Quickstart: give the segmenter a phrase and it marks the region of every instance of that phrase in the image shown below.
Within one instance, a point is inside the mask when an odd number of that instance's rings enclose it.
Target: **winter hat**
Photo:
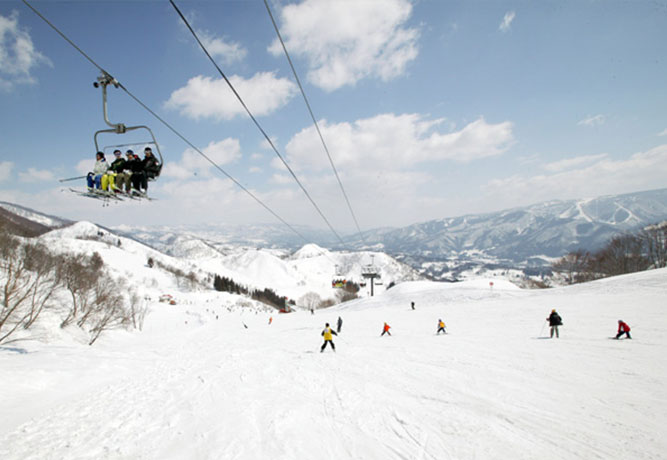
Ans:
[[[121,151],[117,149],[113,151],[114,155],[121,155]]]
[[[134,155],[134,154],[133,150],[129,149],[126,152],[127,155]]]

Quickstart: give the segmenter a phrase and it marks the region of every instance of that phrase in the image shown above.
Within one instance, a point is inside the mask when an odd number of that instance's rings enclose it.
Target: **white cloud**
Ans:
[[[198,176],[208,177],[214,165],[193,149],[189,148],[184,151],[180,162],[169,162],[165,164],[162,176],[177,179],[186,179]],[[233,162],[241,158],[241,148],[238,139],[228,138],[221,141],[208,143],[210,144],[201,150],[204,154],[220,167]]]
[[[227,64],[243,60],[248,51],[236,42],[227,42],[205,31],[198,31],[197,33],[206,48],[212,56],[220,58]]]
[[[544,167],[547,171],[556,172],[561,171],[585,164],[594,162],[606,158],[608,154],[598,154],[596,155],[591,155],[561,160],[559,161],[546,164]]]
[[[3,182],[7,180],[11,177],[14,164],[11,162],[0,162],[0,182]]]
[[[320,122],[320,128],[337,167],[351,169],[373,164],[386,170],[411,168],[422,162],[449,161],[465,163],[482,158],[499,155],[506,151],[513,142],[512,123],[508,121],[496,124],[489,124],[482,118],[470,123],[458,131],[445,133],[436,130],[444,120],[426,120],[416,114],[382,114],[372,118],[364,119],[351,123],[328,124],[325,120]],[[330,168],[326,154],[316,155],[312,153],[322,151],[321,141],[317,135],[314,127],[309,127],[294,136],[286,146],[290,165],[304,169],[319,170]]]
[[[664,187],[664,179],[667,175],[667,144],[663,144],[645,152],[640,152],[632,155],[627,159],[613,160],[604,155],[599,155],[599,160],[582,168],[529,177],[516,176],[490,181],[485,188],[484,200],[493,201],[496,209],[513,206],[518,206],[556,198],[569,199],[610,194],[626,193]]]
[[[504,33],[511,29],[511,25],[512,23],[515,18],[516,15],[514,11],[510,11],[506,13],[505,14],[501,23],[499,26],[499,30]]]
[[[249,168],[249,172],[253,174],[261,173],[262,171],[262,169],[254,166]]]
[[[589,116],[586,118],[578,122],[577,125],[582,126],[587,126],[591,127],[594,126],[598,126],[604,124],[606,120],[605,116],[601,114],[600,114],[593,116]]]
[[[667,136],[667,129],[664,130],[657,135],[659,136]]]
[[[245,110],[224,80],[201,76],[197,76],[190,79],[187,85],[173,92],[165,104],[167,108],[178,109],[181,114],[196,120],[203,118],[211,118],[215,120],[228,120],[240,115],[245,115]],[[284,78],[277,78],[273,72],[256,73],[252,78],[248,79],[238,76],[231,76],[229,79],[254,116],[268,115],[285,105],[297,92],[297,86],[289,80]]]
[[[31,73],[34,68],[41,64],[52,65],[50,60],[34,48],[31,36],[27,31],[21,29],[18,23],[18,12],[14,11],[7,17],[0,15],[0,89],[11,90],[15,84],[33,84],[35,80]]]
[[[417,44],[419,33],[417,29],[404,27],[412,12],[412,4],[406,0],[393,0],[352,2],[321,0],[306,0],[298,4],[286,5],[281,12],[281,33],[290,55],[304,58],[308,63],[308,78],[311,83],[327,91],[332,91],[346,85],[353,85],[362,78],[375,77],[386,81],[403,74],[408,63],[415,59],[418,53]],[[277,56],[283,53],[282,47],[276,38],[268,51]]]
[[[53,181],[55,178],[54,174],[49,170],[38,170],[34,168],[30,168],[25,172],[19,172],[19,181],[27,183],[40,183]]]

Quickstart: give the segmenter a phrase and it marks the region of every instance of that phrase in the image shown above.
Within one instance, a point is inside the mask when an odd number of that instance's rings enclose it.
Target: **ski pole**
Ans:
[[[68,178],[64,179],[60,179],[59,182],[64,182],[76,180],[83,179],[84,179],[88,176],[80,176],[76,177]]]
[[[538,336],[538,337],[542,337],[542,334],[544,330],[544,328],[546,325],[548,321],[546,320],[545,320],[542,327],[540,332]]]

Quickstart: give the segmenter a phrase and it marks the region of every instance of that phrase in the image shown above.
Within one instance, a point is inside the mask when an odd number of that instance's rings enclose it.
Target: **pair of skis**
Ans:
[[[143,199],[151,201],[155,199],[151,197],[148,197],[145,193],[134,190],[129,193],[118,191],[115,192],[98,189],[91,189],[89,188],[85,190],[70,188],[70,191],[80,196],[102,200],[106,202],[113,200],[122,202],[124,199],[141,200]]]

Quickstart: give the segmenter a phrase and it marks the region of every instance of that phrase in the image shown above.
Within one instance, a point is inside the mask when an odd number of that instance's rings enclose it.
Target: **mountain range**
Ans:
[[[635,193],[576,200],[551,201],[524,207],[483,214],[472,214],[429,221],[400,228],[383,228],[347,235],[345,248],[331,235],[324,231],[307,227],[298,227],[298,231],[311,242],[334,251],[371,251],[390,255],[412,267],[422,274],[434,279],[451,280],[461,278],[466,272],[502,268],[522,269],[528,275],[543,273],[553,261],[571,251],[581,249],[592,251],[600,248],[614,236],[626,232],[632,232],[651,224],[667,220],[667,188]],[[302,247],[306,242],[283,225],[212,225],[160,227],[134,227],[125,225],[113,228],[115,232],[142,242],[168,255],[191,258],[237,255],[241,252],[257,248],[274,251],[275,255],[283,258]],[[0,203],[5,209],[18,216],[52,227],[67,225],[68,221],[39,213],[8,203]]]

